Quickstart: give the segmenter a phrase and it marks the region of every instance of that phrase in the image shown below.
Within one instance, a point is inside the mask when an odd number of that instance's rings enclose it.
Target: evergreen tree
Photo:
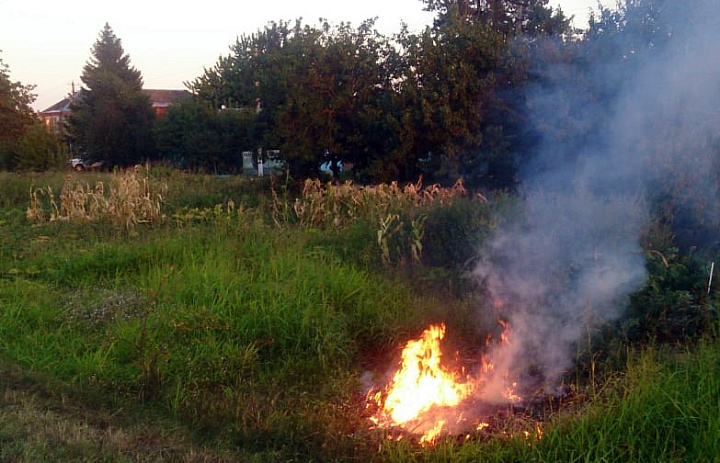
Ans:
[[[120,39],[116,37],[110,26],[106,24],[93,47],[91,57],[84,67],[81,79],[84,85],[76,99],[68,129],[74,149],[94,161],[102,161],[111,166],[128,166],[154,157],[155,149],[152,135],[153,131],[154,113],[148,96],[141,91],[143,83],[140,71],[131,66],[129,56],[125,54]]]

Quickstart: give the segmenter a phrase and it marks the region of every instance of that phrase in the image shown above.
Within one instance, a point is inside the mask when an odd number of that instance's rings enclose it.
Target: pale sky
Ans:
[[[202,74],[204,68],[213,66],[219,57],[228,54],[237,37],[258,31],[271,21],[293,20],[302,17],[305,24],[316,25],[320,16],[334,23],[345,21],[357,26],[365,19],[377,17],[376,28],[387,35],[399,31],[401,22],[407,23],[412,31],[418,31],[432,22],[432,14],[422,11],[423,3],[419,0],[362,0],[354,2],[337,2],[322,0],[227,1],[205,0],[198,2],[175,2],[151,0],[124,0],[104,2],[89,2],[85,0],[0,0],[0,58],[10,69],[10,80],[36,85],[37,100],[33,106],[37,110],[43,110],[65,97],[71,90],[73,81],[79,89],[83,65],[90,59],[92,47],[107,21],[121,42],[124,50],[130,57],[132,65],[142,72],[145,88],[168,89],[185,89],[184,82],[193,80]],[[585,27],[590,9],[597,7],[597,0],[550,0],[550,6],[560,6],[567,16],[575,15],[575,26]]]

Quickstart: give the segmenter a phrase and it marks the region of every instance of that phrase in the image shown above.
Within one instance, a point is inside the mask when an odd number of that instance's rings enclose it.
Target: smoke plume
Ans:
[[[719,191],[720,103],[720,10],[714,0],[693,0],[685,2],[655,1],[653,33],[657,35],[639,48],[636,34],[616,34],[611,50],[621,55],[591,62],[589,71],[583,71],[585,87],[603,90],[589,95],[566,83],[572,84],[572,70],[562,67],[544,70],[549,85],[536,88],[528,99],[539,125],[565,128],[562,136],[547,135],[522,177],[521,204],[517,215],[501,226],[483,247],[476,275],[483,281],[497,309],[510,319],[513,329],[510,345],[499,345],[491,355],[498,371],[520,372],[532,367],[540,371],[548,386],[552,387],[574,359],[573,346],[594,327],[618,317],[632,293],[640,289],[646,280],[645,257],[639,240],[647,227],[651,205],[660,197],[675,208],[674,213],[717,233],[720,222]]]

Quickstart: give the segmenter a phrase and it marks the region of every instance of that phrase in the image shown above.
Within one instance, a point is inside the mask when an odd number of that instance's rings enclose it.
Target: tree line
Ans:
[[[203,108],[231,110],[245,146],[255,154],[273,149],[294,178],[317,176],[320,166],[327,166],[337,178],[342,166],[352,166],[352,176],[359,181],[409,181],[421,176],[440,181],[463,177],[470,184],[507,188],[514,183],[514,167],[529,138],[523,123],[522,88],[530,79],[531,51],[539,40],[566,42],[573,37],[569,18],[547,6],[547,0],[498,2],[424,1],[425,7],[437,14],[433,26],[415,34],[404,28],[390,37],[377,32],[373,19],[354,27],[347,23],[308,25],[301,21],[272,23],[256,33],[238,38],[230,53],[187,85],[197,98],[172,109],[160,125],[162,131],[177,122],[188,121]],[[188,148],[197,138],[167,136],[163,146],[177,153],[198,152]],[[237,152],[216,150],[225,155],[225,163],[237,162]],[[197,166],[210,161],[206,158],[186,159]],[[191,124],[174,131],[188,134]],[[219,111],[217,119],[229,119]]]
[[[416,34],[405,27],[389,37],[378,32],[372,18],[355,27],[348,23],[308,25],[299,20],[273,22],[252,34],[240,36],[227,54],[186,85],[194,96],[169,108],[165,117],[156,121],[148,97],[142,93],[142,78],[109,25],[102,30],[82,74],[83,89],[63,135],[73,153],[118,166],[161,160],[190,170],[232,174],[242,169],[242,151],[283,162],[292,178],[318,176],[321,166],[327,166],[336,178],[351,165],[351,177],[362,182],[415,181],[419,176],[441,182],[463,178],[468,185],[483,188],[512,188],[535,151],[544,144],[555,143],[568,157],[577,156],[578,148],[596,136],[610,112],[616,85],[648,54],[656,53],[672,36],[657,19],[668,0],[625,0],[612,9],[599,6],[585,31],[576,31],[562,11],[548,6],[548,0],[421,0],[422,7],[435,13],[433,25]],[[0,70],[2,112],[3,122],[0,137],[0,168],[44,168],[43,163],[29,163],[27,149],[18,141],[27,138],[36,122],[28,108],[33,99],[32,88],[11,82],[6,67]],[[557,88],[565,88],[563,100],[537,98],[538,94],[558,95]],[[597,79],[599,69],[614,69],[612,78]],[[8,113],[6,98],[15,106]]]

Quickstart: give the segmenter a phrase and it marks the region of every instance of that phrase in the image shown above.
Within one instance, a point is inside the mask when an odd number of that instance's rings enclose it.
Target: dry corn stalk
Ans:
[[[424,225],[428,215],[420,215],[419,217],[411,221],[411,229],[410,246],[411,256],[413,263],[418,264],[421,262],[422,253],[423,249],[422,240],[424,236]]]
[[[54,221],[86,222],[90,221],[107,220],[114,224],[130,228],[139,223],[156,222],[161,219],[162,194],[168,189],[163,183],[158,186],[151,185],[149,178],[149,167],[145,166],[145,176],[139,175],[142,169],[139,165],[134,168],[113,174],[107,194],[103,182],[97,182],[93,188],[89,184],[73,180],[72,176],[67,176],[59,196],[60,206],[58,207],[51,187],[31,191],[31,203],[26,215],[29,220],[44,221],[45,217],[39,196],[46,195],[49,200],[51,209],[49,220]]]
[[[425,205],[437,202],[441,204],[450,203],[455,197],[468,195],[460,178],[453,187],[445,188],[435,184],[422,188],[422,177],[415,183],[410,183],[401,189],[396,182],[379,184],[374,186],[355,186],[351,180],[337,186],[330,182],[323,184],[317,179],[309,179],[305,181],[301,196],[297,198],[293,206],[294,211],[301,225],[307,227],[323,227],[328,226],[341,227],[358,218],[363,218],[372,221],[381,220],[393,211],[406,210],[411,207]]]
[[[419,263],[422,257],[424,230],[426,215],[418,213],[418,209],[434,204],[448,204],[458,197],[468,195],[461,178],[451,188],[444,188],[437,184],[423,187],[421,178],[416,182],[400,187],[397,182],[385,183],[372,186],[355,186],[351,180],[339,185],[330,182],[323,184],[319,179],[309,179],[305,181],[301,196],[294,201],[293,209],[301,226],[321,228],[329,227],[342,228],[357,219],[378,224],[377,239],[380,256],[384,264],[389,265],[393,259],[393,253],[402,256],[402,249],[408,249],[413,263]],[[405,231],[401,216],[416,216],[409,222],[409,230]]]
[[[391,228],[394,223],[399,220],[399,216],[396,214],[389,214],[384,218],[380,218],[380,227],[377,232],[377,239],[381,254],[382,261],[386,265],[390,264],[391,260],[390,252],[389,239],[398,232],[401,226],[399,223],[393,228]]]

